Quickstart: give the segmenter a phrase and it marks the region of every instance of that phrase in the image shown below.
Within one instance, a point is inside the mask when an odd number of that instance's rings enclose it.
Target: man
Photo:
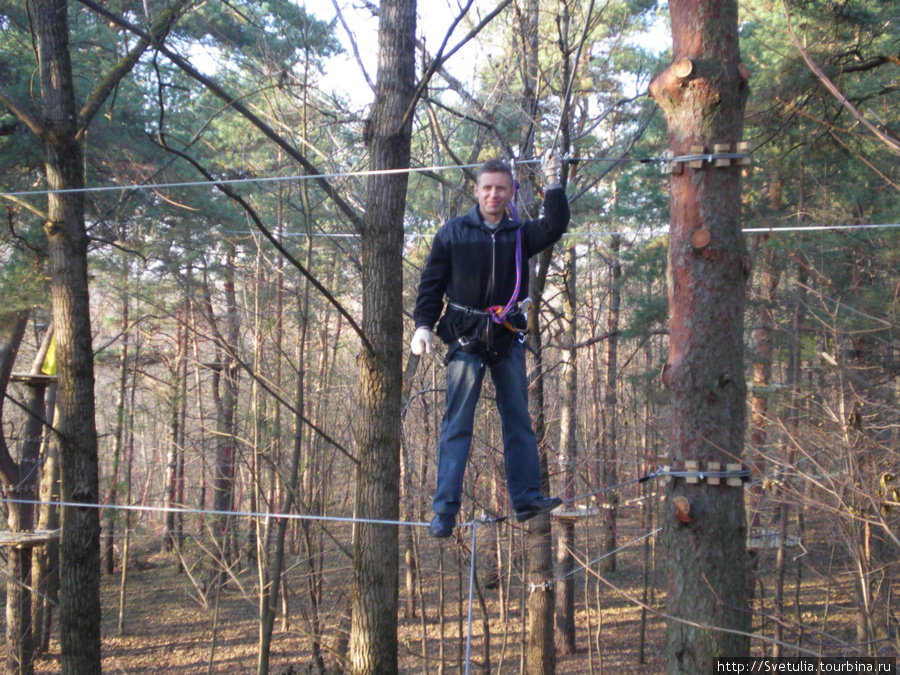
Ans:
[[[521,224],[507,215],[507,207],[514,195],[512,170],[500,160],[489,160],[478,169],[474,191],[477,203],[466,215],[448,220],[437,233],[421,276],[414,314],[416,329],[410,346],[414,355],[433,351],[432,328],[448,346],[446,404],[438,448],[437,487],[433,502],[434,517],[429,528],[429,535],[438,539],[450,536],[460,509],[463,481],[472,439],[475,410],[486,369],[491,371],[501,421],[508,492],[520,523],[562,504],[559,498],[544,498],[541,493],[541,471],[536,438],[529,413],[524,346],[525,313],[520,304],[528,294],[528,259],[558,241],[566,230],[570,215],[566,195],[560,184],[561,159],[555,151],[545,155],[541,165],[545,184],[544,217]]]

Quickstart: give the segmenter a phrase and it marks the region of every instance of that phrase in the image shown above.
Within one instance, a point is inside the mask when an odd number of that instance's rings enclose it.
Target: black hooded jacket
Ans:
[[[522,266],[520,287],[516,301],[523,301],[529,293],[529,259],[560,239],[567,229],[570,213],[564,188],[546,191],[544,202],[544,216],[518,225],[505,214],[496,228],[487,227],[476,204],[466,215],[448,220],[437,233],[421,276],[414,313],[415,326],[433,329],[438,322],[437,334],[446,343],[451,345],[451,352],[460,346],[458,339],[470,337],[477,317],[455,308],[446,302],[479,310],[498,305],[506,306],[515,290],[516,276],[516,229],[522,227]],[[488,344],[495,343],[504,354],[514,334],[500,324],[493,324],[489,330]]]

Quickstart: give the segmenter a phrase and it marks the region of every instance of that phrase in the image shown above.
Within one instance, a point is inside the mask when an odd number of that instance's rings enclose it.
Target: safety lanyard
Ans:
[[[514,290],[509,301],[506,306],[496,305],[488,308],[491,318],[495,323],[502,324],[506,323],[507,316],[516,305],[521,285],[522,254],[521,249],[521,225],[516,232],[516,281]]]
[[[486,309],[495,323],[502,324],[506,323],[507,316],[516,305],[521,286],[522,268],[522,227],[519,220],[519,216],[516,204],[518,189],[518,181],[513,180],[513,198],[509,203],[512,220],[517,224],[516,235],[516,252],[515,256],[516,270],[516,281],[514,290],[511,297],[506,306],[495,305]]]

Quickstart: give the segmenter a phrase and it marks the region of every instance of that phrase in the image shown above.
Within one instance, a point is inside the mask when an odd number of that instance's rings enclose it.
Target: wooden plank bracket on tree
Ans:
[[[670,472],[672,468],[668,465],[664,465],[661,470],[661,484],[665,485],[671,481],[672,479]]]
[[[782,546],[782,534],[780,530],[763,528],[752,528],[748,536],[746,547],[749,551],[754,551],[764,549],[777,549]],[[794,534],[788,534],[784,537],[783,546],[786,548],[795,548],[801,545],[801,539],[800,535]]]
[[[711,152],[707,152],[705,147],[701,145],[690,145],[690,155],[677,155],[671,150],[666,150],[662,155],[663,163],[662,174],[681,174],[684,162],[690,168],[698,170],[704,168],[704,162],[715,168],[724,168],[732,166],[733,159],[736,166],[747,167],[752,165],[752,160],[750,156],[750,146],[748,142],[742,141],[737,143],[733,151],[731,143],[714,143]]]
[[[690,150],[690,154],[693,156],[701,155],[705,154],[705,150],[704,146],[700,145],[691,145]],[[703,158],[699,158],[688,161],[688,167],[694,169],[702,169],[704,160]]]
[[[35,486],[23,486],[13,485],[9,486],[5,485],[0,485],[0,494],[9,495],[34,494],[35,492]]]
[[[731,150],[731,145],[727,143],[722,144],[717,142],[713,147],[713,155],[723,155],[730,154]],[[714,167],[727,167],[731,165],[731,158],[727,157],[716,157],[713,163]]]
[[[742,463],[726,463],[726,472],[729,474],[726,478],[726,485],[734,487],[742,487],[744,479],[744,471]]]
[[[683,162],[675,160],[676,155],[673,150],[666,150],[663,154],[663,161],[661,169],[661,173],[665,175],[676,174],[681,174],[683,170]]]
[[[687,475],[685,478],[685,482],[689,484],[699,484],[702,477],[700,474],[700,462],[696,460],[685,460],[685,472],[696,474],[694,475]]]
[[[705,479],[709,485],[721,485],[721,479],[725,478],[725,486],[742,487],[744,482],[749,477],[750,472],[744,468],[743,463],[727,463],[723,472],[721,462],[707,461],[707,468],[705,472],[701,470],[701,462],[697,460],[684,460],[684,469],[680,470],[667,465],[662,467],[660,471],[660,477],[664,485],[674,477],[683,477],[686,484],[696,485]]]

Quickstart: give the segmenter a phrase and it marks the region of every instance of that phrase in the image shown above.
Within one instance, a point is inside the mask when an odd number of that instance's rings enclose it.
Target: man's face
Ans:
[[[474,188],[474,192],[482,215],[487,222],[496,223],[501,219],[512,196],[512,182],[509,175],[504,172],[490,172],[482,174]]]

